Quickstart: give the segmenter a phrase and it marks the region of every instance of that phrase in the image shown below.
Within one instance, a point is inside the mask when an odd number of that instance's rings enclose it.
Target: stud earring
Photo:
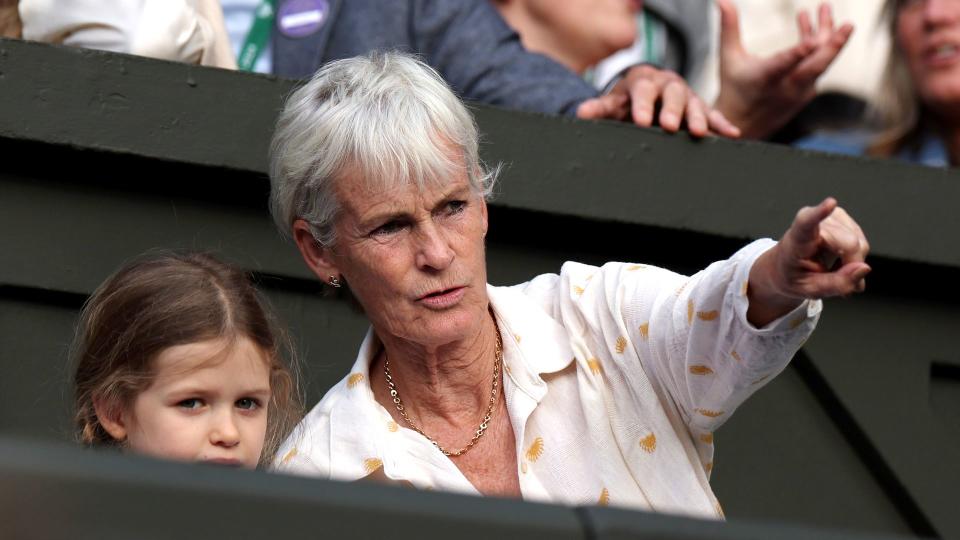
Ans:
[[[331,286],[335,288],[339,288],[341,287],[341,283],[340,279],[336,276],[332,275],[330,275],[328,280],[328,284]]]

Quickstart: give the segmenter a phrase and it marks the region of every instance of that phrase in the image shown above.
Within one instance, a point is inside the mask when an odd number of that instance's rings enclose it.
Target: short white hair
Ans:
[[[474,191],[485,198],[491,194],[499,168],[487,171],[478,156],[478,131],[472,115],[435,70],[412,56],[397,52],[375,52],[368,55],[335,61],[325,65],[305,84],[290,95],[279,117],[270,148],[271,211],[277,226],[285,236],[290,237],[294,220],[303,219],[309,223],[314,237],[324,247],[335,242],[333,223],[340,209],[335,194],[335,181],[343,177],[358,178],[372,187],[388,189],[414,183],[422,190],[427,184],[444,185],[464,170]],[[463,155],[451,156],[451,149]]]

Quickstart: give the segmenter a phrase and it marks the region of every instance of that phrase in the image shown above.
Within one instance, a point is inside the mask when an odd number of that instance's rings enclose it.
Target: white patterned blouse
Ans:
[[[604,504],[709,518],[723,517],[708,481],[713,461],[713,433],[741,402],[784,367],[814,329],[823,304],[807,300],[794,311],[760,330],[747,323],[746,284],[753,261],[774,242],[762,239],[689,278],[653,266],[609,262],[600,268],[571,262],[564,264],[559,275],[549,274],[512,287],[488,287],[489,298],[504,340],[504,393],[517,444],[518,477],[524,499],[575,505]],[[454,464],[421,435],[394,422],[388,412],[374,400],[368,369],[381,344],[371,329],[363,343],[352,372],[328,392],[281,447],[275,467],[278,471],[348,481],[375,477],[412,484],[416,488],[480,494]]]

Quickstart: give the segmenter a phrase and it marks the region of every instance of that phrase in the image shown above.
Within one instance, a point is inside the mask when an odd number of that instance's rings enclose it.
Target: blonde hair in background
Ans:
[[[877,103],[875,113],[882,129],[869,146],[867,151],[869,155],[885,157],[892,156],[908,145],[918,137],[921,130],[921,112],[922,108],[903,53],[896,39],[897,17],[900,0],[885,0],[883,23],[891,37],[892,44],[884,74],[882,88]]]
[[[223,338],[231,345],[240,337],[246,337],[260,348],[269,364],[271,397],[268,407],[267,429],[260,465],[270,464],[278,446],[303,415],[303,399],[300,393],[298,365],[290,341],[245,273],[208,254],[196,253],[154,252],[129,262],[111,276],[94,292],[82,310],[73,347],[75,422],[77,441],[88,446],[116,446],[121,443],[113,439],[100,423],[95,404],[114,410],[129,406],[136,395],[147,388],[153,380],[153,361],[163,350],[176,345]]]

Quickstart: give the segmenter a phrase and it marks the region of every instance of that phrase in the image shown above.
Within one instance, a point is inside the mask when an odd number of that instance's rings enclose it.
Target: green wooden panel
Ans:
[[[229,538],[233,539],[294,538],[382,538],[463,539],[518,538],[562,540],[584,538],[583,529],[573,510],[564,507],[418,491],[363,483],[340,483],[199,465],[160,462],[134,456],[111,455],[0,439],[0,533],[0,537],[22,539],[192,539]]]
[[[711,483],[728,519],[775,520],[790,523],[800,523],[835,529],[909,534],[913,532],[908,522],[838,427],[832,421],[795,366],[791,366],[741,406],[731,418],[715,435],[716,453]]]
[[[69,380],[70,376],[66,361],[73,334],[75,311],[57,306],[0,297],[0,434],[59,440],[71,440],[72,415]]]
[[[683,520],[663,515],[655,515],[639,519],[637,513],[614,508],[592,507],[581,509],[581,515],[584,519],[592,538],[600,540],[625,540],[629,539],[642,540],[692,540],[702,538],[710,538],[716,540],[766,540],[770,539],[787,540],[814,539],[829,540],[866,540],[870,538],[893,540],[900,537],[889,535],[866,535],[848,532],[830,531],[771,524],[763,525],[749,524],[733,521],[725,524],[712,521],[694,520]]]
[[[956,354],[955,338],[960,319],[953,303],[906,298],[888,298],[866,295],[834,304],[829,325],[823,325],[807,345],[817,370],[823,375],[839,404],[846,409],[865,440],[876,452],[910,503],[914,504],[938,534],[946,538],[960,538],[960,522],[957,515],[958,504],[952,488],[960,483],[960,462],[957,458],[960,445],[960,431],[952,429],[941,420],[941,415],[956,418],[960,410],[934,412],[931,406],[931,363],[960,366],[960,357]]]

